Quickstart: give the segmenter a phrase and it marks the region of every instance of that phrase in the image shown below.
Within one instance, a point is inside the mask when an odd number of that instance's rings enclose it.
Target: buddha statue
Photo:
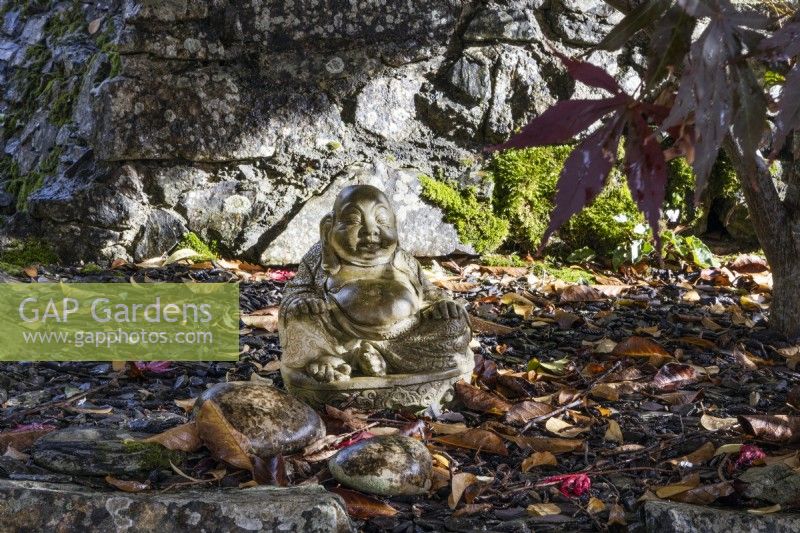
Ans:
[[[453,382],[469,378],[475,363],[470,349],[471,331],[464,307],[449,299],[428,281],[416,259],[399,247],[395,215],[387,197],[377,188],[367,185],[351,185],[338,194],[332,209],[320,222],[320,240],[305,255],[294,278],[287,284],[279,315],[279,335],[283,351],[282,375],[289,391],[314,405],[354,403],[366,408],[424,407],[448,401]]]

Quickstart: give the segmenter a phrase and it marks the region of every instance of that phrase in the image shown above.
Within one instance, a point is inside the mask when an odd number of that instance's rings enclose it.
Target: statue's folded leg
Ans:
[[[323,314],[315,315],[295,315],[288,319],[282,317],[282,326],[279,330],[280,342],[283,349],[282,362],[287,366],[295,369],[315,374],[319,371],[320,377],[326,374],[325,369],[319,367],[327,365],[331,367],[332,379],[319,379],[323,381],[329,381],[338,380],[344,373],[349,378],[350,370],[346,356],[347,350],[341,341],[334,336],[331,332],[329,316]]]
[[[384,357],[390,371],[394,373],[413,373],[442,371],[462,366],[473,357],[469,347],[472,334],[466,317],[445,319],[423,319],[418,326],[400,337],[383,342],[376,346]]]

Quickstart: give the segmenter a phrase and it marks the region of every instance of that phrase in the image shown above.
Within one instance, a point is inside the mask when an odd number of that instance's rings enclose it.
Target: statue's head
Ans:
[[[320,226],[321,240],[323,248],[323,263],[327,270],[338,270],[338,261],[361,266],[373,266],[390,262],[394,256],[398,241],[395,215],[385,194],[375,187],[368,185],[353,185],[344,188],[336,198],[332,211],[322,219]]]

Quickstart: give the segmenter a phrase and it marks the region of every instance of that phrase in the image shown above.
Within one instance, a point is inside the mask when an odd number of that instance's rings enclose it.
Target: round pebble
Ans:
[[[249,439],[253,454],[265,458],[298,452],[311,443],[325,436],[325,425],[319,416],[312,408],[286,393],[268,385],[255,382],[226,382],[217,384],[206,390],[197,400],[194,409],[195,417],[205,401],[213,401],[219,408],[223,416],[233,428]]]
[[[384,496],[413,495],[423,494],[430,488],[432,471],[432,456],[423,443],[410,437],[397,435],[386,435],[360,441],[341,450],[329,460],[329,469],[334,478],[342,484],[360,491]]]

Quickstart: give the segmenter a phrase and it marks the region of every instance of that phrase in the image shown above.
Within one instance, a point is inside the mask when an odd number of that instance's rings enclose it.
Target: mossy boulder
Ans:
[[[196,251],[197,255],[191,259],[198,261],[206,261],[219,258],[218,243],[215,241],[210,241],[209,243],[205,243],[198,235],[192,232],[187,232],[178,243],[175,248],[180,249],[187,248]]]
[[[465,242],[471,244],[478,253],[492,252],[500,246],[508,234],[509,228],[509,221],[493,214],[491,204],[479,201],[473,189],[460,190],[449,184],[424,175],[419,177],[422,188],[422,197],[441,207],[445,214],[445,220],[453,224],[460,238]]]
[[[30,239],[22,241],[18,241],[10,245],[0,252],[0,269],[10,274],[16,275],[20,273],[23,268],[34,265],[49,265],[58,263],[58,258],[52,247],[44,241],[36,239]]]

